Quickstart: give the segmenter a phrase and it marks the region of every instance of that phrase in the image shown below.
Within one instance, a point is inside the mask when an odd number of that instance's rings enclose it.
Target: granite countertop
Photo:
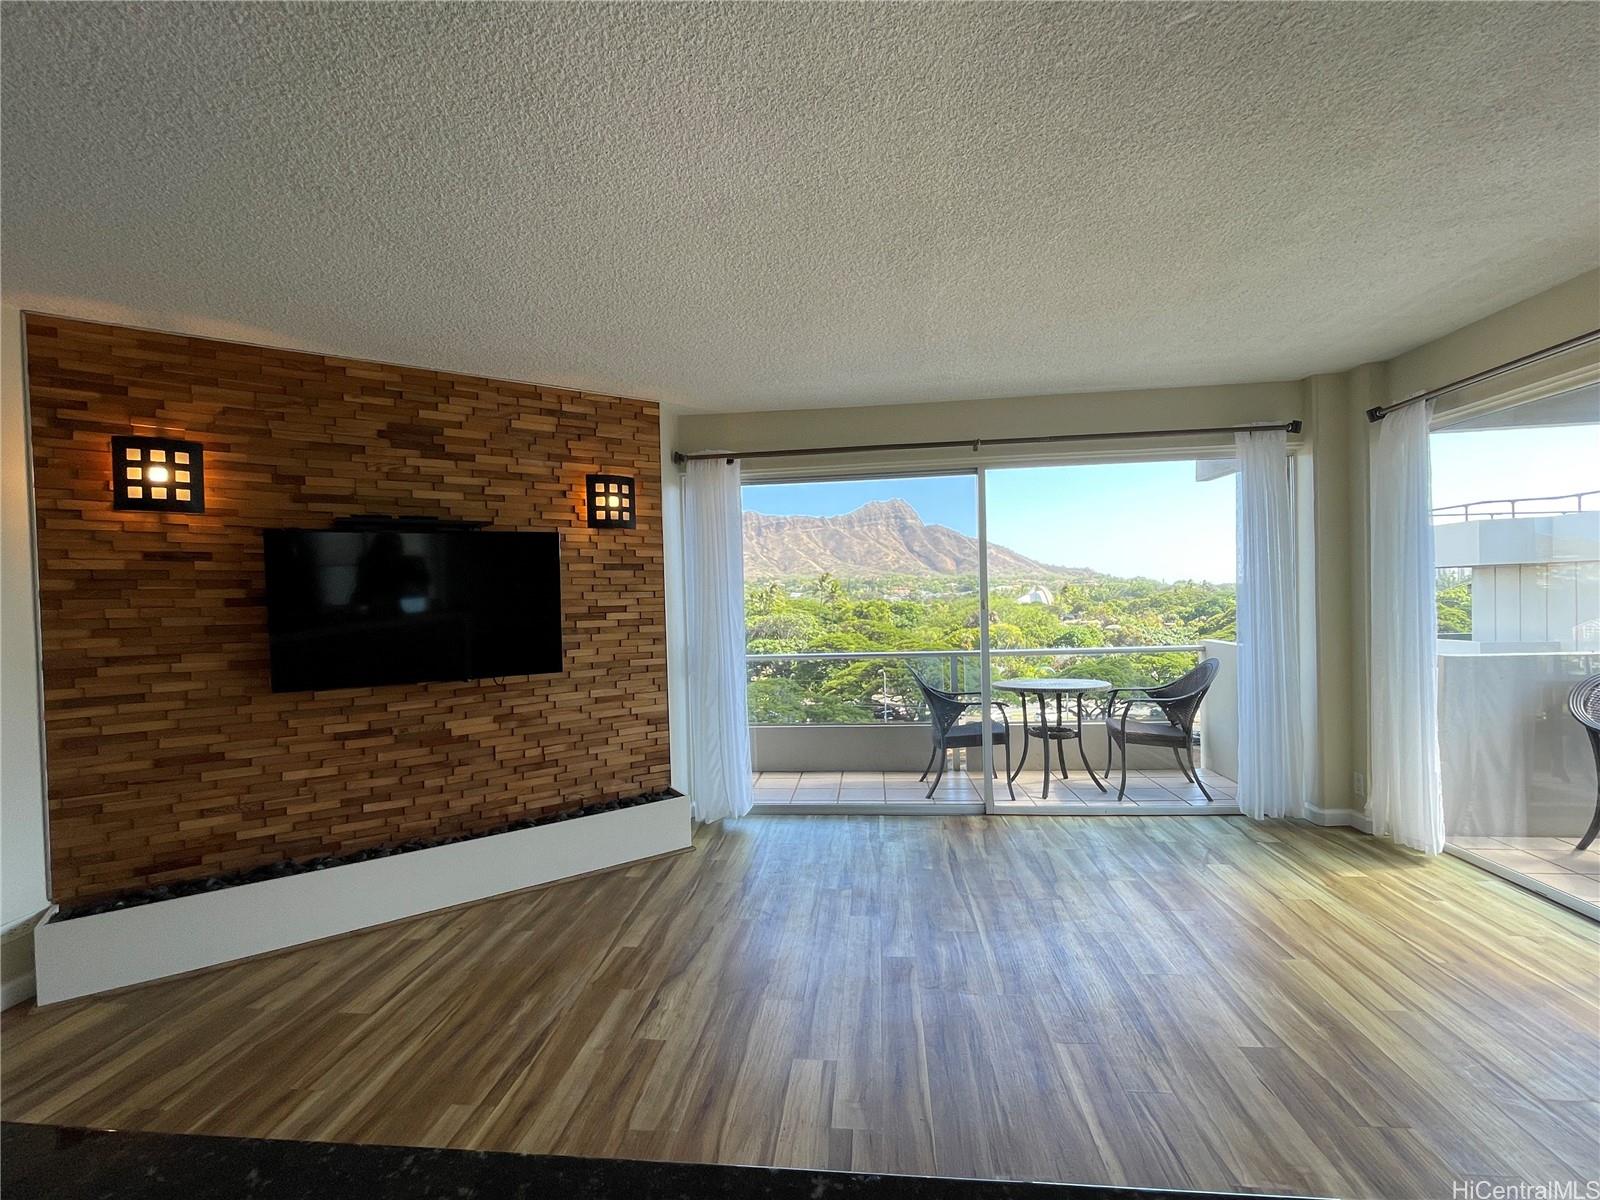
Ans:
[[[502,1200],[594,1200],[619,1196],[631,1200],[977,1200],[1161,1200],[1217,1194],[1017,1182],[1002,1182],[467,1151],[80,1129],[7,1122],[0,1129],[0,1188],[7,1200],[116,1198],[126,1200],[180,1197],[184,1200],[307,1200],[346,1197],[375,1200]]]

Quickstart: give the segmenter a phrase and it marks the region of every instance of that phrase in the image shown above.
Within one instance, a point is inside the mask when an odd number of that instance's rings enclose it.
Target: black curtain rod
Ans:
[[[1423,391],[1389,405],[1369,408],[1366,413],[1370,423],[1379,421],[1391,412],[1416,403],[1428,401],[1534,363],[1600,339],[1600,330],[1593,330],[1557,344],[1429,390]]]
[[[947,449],[968,447],[976,453],[980,448],[1138,438],[1161,438],[1183,436],[1275,431],[1297,434],[1303,429],[1301,420],[1270,424],[1099,433],[1087,433],[999,438],[983,438],[859,445],[842,445],[731,453],[727,452],[673,453],[673,462],[680,465],[689,461],[721,459],[734,460],[913,450]]]

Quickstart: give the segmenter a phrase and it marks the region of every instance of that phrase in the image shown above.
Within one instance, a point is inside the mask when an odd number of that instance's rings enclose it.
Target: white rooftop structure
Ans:
[[[1564,496],[1485,502],[1436,510],[1435,561],[1440,569],[1470,569],[1472,573],[1472,640],[1441,642],[1442,652],[1600,651],[1600,491]]]

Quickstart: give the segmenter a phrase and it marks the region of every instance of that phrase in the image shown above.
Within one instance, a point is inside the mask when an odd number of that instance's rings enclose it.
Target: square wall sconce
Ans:
[[[587,476],[588,524],[589,528],[633,528],[637,525],[634,504],[634,480],[630,477],[615,475],[595,474]]]
[[[114,509],[198,513],[204,511],[204,486],[202,445],[196,442],[136,436],[116,436],[111,439]]]

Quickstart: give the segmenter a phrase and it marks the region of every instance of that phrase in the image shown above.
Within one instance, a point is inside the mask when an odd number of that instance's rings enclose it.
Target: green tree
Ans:
[[[1091,675],[1121,686],[1147,685],[1176,676],[1193,664],[1192,653],[1074,654],[1081,647],[1192,644],[1207,638],[1231,640],[1236,620],[1234,587],[1187,580],[1173,583],[1076,573],[1058,578],[993,580],[990,603],[990,639],[995,648],[1040,648],[1045,653],[997,659],[996,672],[1027,677],[1051,674]],[[948,650],[976,651],[979,641],[979,595],[975,575],[840,577],[827,573],[809,578],[747,582],[747,650],[753,654],[837,653]],[[914,717],[920,707],[913,671],[936,684],[950,683],[947,659],[876,659],[756,662],[751,665],[751,719],[761,723],[856,722]],[[971,653],[961,656],[959,686],[976,687],[977,660]],[[1019,596],[1041,585],[1055,595],[1055,604],[1019,603]]]
[[[1438,633],[1442,635],[1454,634],[1471,636],[1472,627],[1471,571],[1439,571],[1436,584],[1436,603],[1438,618]]]

